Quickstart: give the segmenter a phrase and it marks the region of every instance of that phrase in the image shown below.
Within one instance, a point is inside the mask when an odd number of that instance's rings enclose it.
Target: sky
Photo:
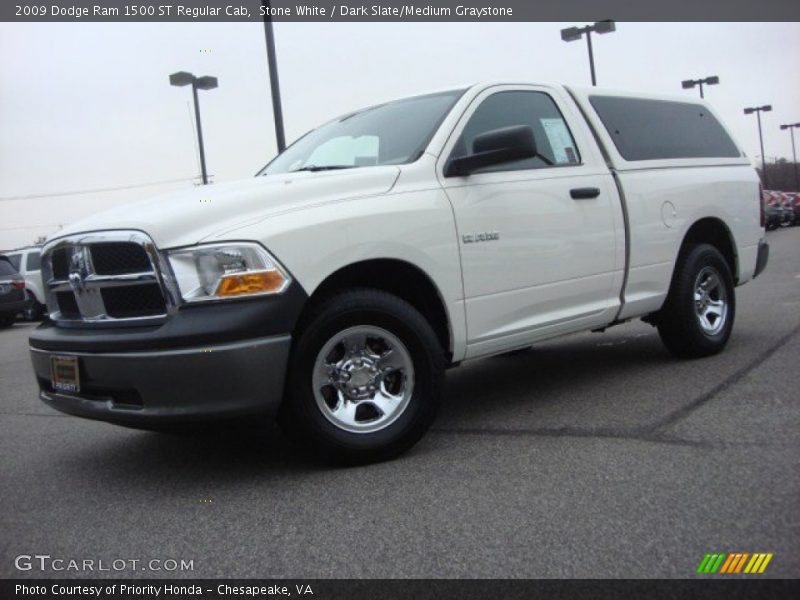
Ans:
[[[189,88],[170,87],[167,75],[178,70],[219,77],[219,89],[199,93],[208,170],[216,183],[250,177],[276,153],[263,27],[260,23],[112,23],[0,23],[0,250],[19,247],[70,222],[112,206],[196,185],[200,171]],[[585,42],[562,43],[559,30],[575,23],[277,23],[275,33],[287,142],[338,114],[386,100],[485,81],[526,81],[590,85]],[[774,111],[763,115],[766,157],[791,157],[790,136],[778,124],[800,122],[800,23],[618,23],[616,33],[593,37],[598,83],[602,87],[694,97],[698,90],[681,90],[681,80],[718,74],[721,85],[708,88],[706,95],[751,158],[760,154],[755,116],[744,116],[742,108],[771,103]]]

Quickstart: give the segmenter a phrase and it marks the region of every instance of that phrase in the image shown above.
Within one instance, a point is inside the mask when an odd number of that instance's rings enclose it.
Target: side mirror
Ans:
[[[538,156],[533,131],[530,126],[519,125],[492,130],[476,136],[473,142],[473,150],[472,154],[451,159],[446,165],[444,174],[446,177],[467,175],[484,167]]]

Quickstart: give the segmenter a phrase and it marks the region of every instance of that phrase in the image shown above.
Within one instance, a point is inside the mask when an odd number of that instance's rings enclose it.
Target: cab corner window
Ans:
[[[544,92],[524,91],[504,91],[495,93],[485,99],[470,117],[451,153],[452,158],[466,156],[473,153],[473,142],[477,136],[497,129],[516,126],[528,126],[532,128],[538,156],[483,168],[475,172],[485,172],[523,170],[555,166],[576,165],[580,163],[580,154],[565,120],[551,97]]]

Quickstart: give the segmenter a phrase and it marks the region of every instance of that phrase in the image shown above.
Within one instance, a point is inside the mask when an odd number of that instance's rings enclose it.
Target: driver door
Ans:
[[[585,123],[559,91],[530,86],[494,86],[480,93],[469,106],[446,145],[437,165],[440,180],[453,206],[460,242],[468,335],[467,358],[523,346],[546,337],[607,324],[618,307],[624,257],[621,208],[614,183]],[[537,157],[485,167],[468,175],[444,176],[447,160],[471,153],[474,137],[491,130],[523,124],[532,127],[537,148]]]

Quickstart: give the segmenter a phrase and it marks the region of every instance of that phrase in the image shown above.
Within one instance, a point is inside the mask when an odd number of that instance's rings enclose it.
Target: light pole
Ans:
[[[615,22],[611,20],[604,20],[581,28],[577,27],[572,27],[561,30],[561,37],[563,41],[570,42],[578,40],[585,32],[586,36],[589,57],[592,85],[596,86],[596,78],[591,37],[591,33],[603,34],[615,31]]]
[[[771,105],[762,105],[764,106],[745,108],[743,113],[747,115],[755,112],[757,115],[759,137],[762,161],[762,170],[765,189],[769,189],[768,182],[768,178],[766,170],[764,147],[761,120],[761,112],[768,112],[772,110]]]
[[[200,115],[199,110],[197,89],[210,90],[218,87],[218,81],[216,77],[208,76],[196,77],[191,73],[182,71],[174,73],[169,76],[169,80],[171,85],[180,87],[188,85],[192,86],[195,115],[200,157],[203,186],[208,183]]]
[[[264,8],[264,15],[263,19],[264,25],[268,64],[274,119],[274,123],[278,153],[282,153],[286,146],[282,113],[282,108],[277,67],[273,27],[271,15],[271,9],[269,0],[262,0],[262,5]]]
[[[690,89],[699,86],[700,95],[701,99],[704,99],[704,94],[703,85],[714,85],[719,84],[719,76],[710,76],[705,78],[693,80],[688,80],[682,81],[682,89]]]
[[[800,192],[800,178],[798,175],[798,168],[796,150],[795,146],[794,129],[796,128],[800,128],[800,123],[795,123],[793,124],[784,124],[780,125],[780,129],[783,130],[789,129],[791,137],[793,157],[793,164],[795,183],[795,191]]]

